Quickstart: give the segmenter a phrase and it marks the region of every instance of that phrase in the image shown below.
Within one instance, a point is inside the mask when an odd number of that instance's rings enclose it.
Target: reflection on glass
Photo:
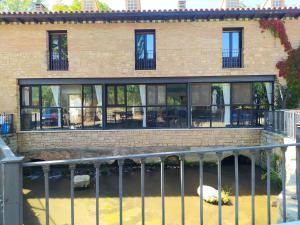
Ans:
[[[169,128],[186,128],[187,126],[187,107],[168,107],[167,110],[166,114],[167,126]]]
[[[127,85],[127,105],[130,106],[140,106],[142,105],[142,101],[141,96],[140,89],[139,85]]]
[[[232,86],[232,104],[241,105],[246,104],[244,105],[248,105],[252,104],[252,84],[250,83],[233,83]]]
[[[171,85],[167,85],[167,104],[170,105],[186,105],[187,103],[187,86],[184,84],[169,84]]]
[[[84,108],[83,111],[83,122],[84,128],[88,129],[90,128],[92,129],[97,128],[101,128],[102,126],[102,109],[100,108]]]
[[[149,85],[147,88],[147,102],[149,106],[161,105],[165,105],[166,103],[166,86],[164,85]]]
[[[56,128],[60,128],[62,127],[61,118],[61,109],[59,108],[43,108],[42,113],[42,128],[45,129]]]
[[[126,126],[126,120],[127,116],[126,109],[125,107],[107,107],[107,126],[110,128],[125,128]]]
[[[214,106],[212,106],[212,115],[211,113],[212,119],[211,118],[212,123],[212,127],[225,127],[225,107],[220,105],[214,110],[213,109]]]
[[[144,112],[143,107],[128,107],[127,109],[126,128],[143,128],[143,124]]]
[[[250,105],[248,106],[246,105],[242,106],[232,106],[232,116],[231,114],[232,121],[232,125],[235,126],[251,126],[253,122],[253,109],[252,111],[253,107]]]
[[[193,106],[192,109],[192,126],[195,127],[210,127],[211,113],[211,107],[209,106]]]
[[[166,111],[166,107],[148,107],[147,110],[147,127],[148,127],[152,128],[167,127],[167,120]]]
[[[45,107],[59,107],[60,105],[60,86],[42,86],[42,106]]]
[[[40,110],[37,108],[32,108],[34,109],[28,108],[21,110],[21,130],[25,131],[34,130],[40,129]]]
[[[82,114],[81,112],[81,108],[63,108],[63,126],[64,128],[73,129],[77,129],[82,127],[82,122],[81,118]]]

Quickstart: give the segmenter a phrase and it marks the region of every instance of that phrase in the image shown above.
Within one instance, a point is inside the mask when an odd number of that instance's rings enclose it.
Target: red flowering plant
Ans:
[[[286,104],[283,105],[283,107],[293,108],[298,107],[300,96],[300,45],[297,49],[293,49],[286,32],[284,21],[278,20],[259,20],[260,27],[264,30],[269,30],[274,37],[280,39],[281,44],[284,48],[284,50],[287,54],[287,58],[280,61],[276,64],[276,67],[279,71],[279,76],[285,78],[287,82],[286,92]]]

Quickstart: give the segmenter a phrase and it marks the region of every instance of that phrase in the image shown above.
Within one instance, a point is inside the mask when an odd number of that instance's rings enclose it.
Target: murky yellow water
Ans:
[[[100,224],[107,225],[118,225],[119,223],[118,173],[100,176],[101,185],[100,196]],[[25,178],[24,185],[24,225],[40,225],[45,224],[45,205],[43,196],[44,192],[43,179],[38,179],[31,182]],[[137,225],[141,224],[140,180],[140,172],[133,170],[124,174],[123,224],[126,225]],[[57,181],[50,181],[50,225],[66,225],[70,224],[70,214],[69,181],[66,177]],[[181,214],[180,183],[179,168],[174,169],[166,169],[165,176],[166,208],[166,224],[171,225],[177,225],[181,224]],[[157,225],[161,224],[160,172],[159,170],[146,171],[146,188],[145,211],[146,225]],[[198,185],[198,168],[185,168],[185,189],[186,193],[185,202],[185,219],[187,225],[194,225],[199,224],[199,198],[196,192]],[[94,194],[95,190],[92,186],[91,189],[75,191],[75,224],[80,225],[91,225],[95,224],[95,201]],[[244,165],[240,167],[240,192],[239,205],[240,224],[244,225],[251,224],[250,165]],[[223,166],[222,171],[222,185],[228,189],[232,189],[230,198],[233,204],[230,206],[222,206],[222,217],[224,225],[234,224],[235,209],[234,202],[234,168],[231,166]],[[256,224],[261,225],[267,224],[266,216],[267,210],[266,183],[260,180],[261,172],[257,167],[256,198]],[[204,203],[204,220],[205,224],[212,225],[217,224],[218,216],[218,206]],[[205,167],[204,174],[204,184],[216,187],[217,181],[217,167]],[[276,207],[272,207],[272,223],[276,223]],[[276,198],[278,191],[274,190],[272,197],[272,203]]]

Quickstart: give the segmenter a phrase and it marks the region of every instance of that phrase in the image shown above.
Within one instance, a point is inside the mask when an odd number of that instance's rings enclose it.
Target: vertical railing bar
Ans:
[[[94,164],[94,166],[96,170],[96,175],[95,173],[96,179],[96,194],[95,192],[96,196],[96,225],[99,225],[100,221],[99,214],[99,209],[100,205],[99,203],[100,187],[100,163],[98,162]]]
[[[268,150],[267,152],[266,150],[267,162],[267,217],[268,225],[272,224],[271,223],[271,184],[270,180],[271,168],[271,157],[272,151]]]
[[[141,159],[141,213],[142,225],[146,224],[145,223],[145,198],[144,200],[145,196],[145,160],[143,159]]]
[[[217,157],[218,171],[218,225],[222,225],[222,180],[221,175],[222,177],[221,171],[222,155],[222,153],[217,153]]]
[[[44,177],[45,191],[45,224],[48,225],[49,225],[49,176],[50,166],[46,165],[48,166],[43,166]]]
[[[69,164],[70,174],[70,189],[71,205],[71,225],[74,225],[74,220],[75,222],[74,217],[74,174],[76,166],[75,164],[71,164],[70,166]]]
[[[201,153],[199,156],[199,181],[200,187],[199,185],[200,189],[200,225],[204,225],[204,221],[203,206],[203,161],[204,157]]]
[[[184,225],[185,223],[185,206],[184,197],[185,193],[184,186],[184,160],[185,160],[183,155],[181,155],[180,158],[180,169],[181,185],[181,224]]]
[[[162,212],[160,213],[162,213],[161,218],[162,225],[165,225],[165,199],[164,182],[164,170],[165,164],[164,160],[166,160],[162,157],[161,159],[160,157],[161,165],[161,208]]]
[[[282,204],[283,208],[281,209],[283,209],[282,214],[283,212],[283,222],[286,222],[286,157],[285,159],[286,148],[281,148],[282,156],[281,172],[282,178]]]
[[[124,161],[122,160],[118,160],[119,170],[119,224],[122,225],[123,223],[123,167]]]
[[[256,157],[255,152],[251,152],[251,191],[252,207],[252,211],[251,216],[252,214],[252,220],[251,224],[254,225],[255,225],[255,155]]]
[[[234,156],[235,164],[234,162],[235,168],[235,225],[238,225],[239,223],[239,169],[238,160],[239,156],[238,152],[234,152]]]

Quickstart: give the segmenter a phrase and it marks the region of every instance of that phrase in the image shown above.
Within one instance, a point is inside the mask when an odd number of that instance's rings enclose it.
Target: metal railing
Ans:
[[[119,187],[119,224],[123,225],[123,169],[124,161],[129,159],[140,161],[141,179],[141,191],[140,195],[141,203],[141,224],[145,224],[145,161],[149,159],[160,158],[161,180],[160,186],[161,194],[161,224],[165,225],[165,175],[164,171],[165,167],[165,159],[170,156],[178,155],[180,162],[180,177],[181,199],[181,224],[185,225],[185,185],[184,181],[185,173],[185,157],[195,156],[199,157],[199,161],[200,207],[199,220],[201,225],[205,224],[204,223],[203,184],[203,163],[207,154],[216,153],[218,190],[218,199],[222,199],[221,193],[222,189],[222,158],[224,153],[231,153],[234,155],[235,181],[235,225],[239,224],[239,169],[238,158],[240,154],[246,153],[250,153],[251,157],[251,218],[252,224],[255,224],[255,212],[256,208],[255,199],[255,189],[256,183],[255,176],[256,154],[262,151],[266,153],[267,161],[266,165],[267,169],[267,183],[266,187],[267,195],[267,207],[266,216],[269,225],[271,223],[271,153],[276,149],[280,148],[282,156],[281,170],[282,172],[282,190],[283,220],[285,223],[287,219],[286,204],[286,186],[285,175],[286,168],[285,153],[288,146],[297,146],[297,167],[296,171],[297,175],[297,190],[298,212],[298,217],[300,220],[300,180],[298,179],[300,176],[300,143],[297,144],[260,146],[228,148],[204,149],[189,151],[168,152],[147,154],[107,157],[86,158],[82,159],[39,162],[24,163],[23,167],[42,167],[44,174],[45,196],[45,224],[49,225],[49,172],[52,166],[63,165],[68,165],[70,172],[70,192],[71,214],[70,221],[72,225],[75,225],[74,206],[74,177],[76,166],[84,164],[94,165],[96,177],[95,190],[96,206],[96,225],[100,225],[99,218],[101,213],[99,209],[99,192],[100,188],[99,175],[101,168],[101,164],[113,161],[118,161]],[[222,201],[218,201],[218,224],[222,225]],[[300,134],[298,131],[298,141],[300,142]]]
[[[0,225],[23,225],[23,204],[22,187],[23,183],[22,178],[22,167],[23,157],[16,157],[14,154],[0,137],[0,210]]]
[[[242,68],[242,54],[243,50],[241,49],[233,49],[231,50],[227,49],[223,49],[222,52],[222,56],[223,68]]]
[[[287,136],[295,140],[296,138],[296,131],[297,127],[296,124],[300,124],[300,110],[276,110],[278,111],[273,111],[265,112],[265,129],[273,132],[282,134]]]
[[[156,69],[156,55],[155,51],[147,51],[141,55],[138,53],[136,53],[135,65],[135,69],[138,70],[152,70]]]
[[[296,146],[296,170],[297,210],[297,216],[300,220],[300,127],[297,128],[297,144],[242,147],[236,147],[209,149],[197,149],[190,151],[182,151],[132,155],[107,157],[85,158],[81,159],[35,162],[23,163],[23,159],[15,156],[2,140],[0,140],[1,159],[0,164],[0,197],[1,203],[0,218],[3,225],[22,225],[23,212],[22,205],[22,167],[30,168],[35,167],[43,168],[44,177],[45,203],[45,224],[50,225],[49,194],[49,174],[52,167],[60,165],[67,165],[70,171],[70,209],[71,213],[70,220],[71,225],[75,225],[75,210],[74,199],[75,201],[74,182],[75,170],[78,165],[93,165],[96,176],[95,187],[95,193],[96,225],[100,224],[99,192],[100,188],[100,172],[102,169],[101,165],[107,162],[118,161],[118,178],[119,200],[119,224],[123,225],[123,169],[124,161],[129,159],[134,160],[139,160],[141,173],[141,190],[140,194],[141,208],[141,224],[145,224],[146,220],[145,215],[145,170],[146,160],[155,158],[160,159],[160,168],[161,216],[161,224],[166,225],[165,214],[165,161],[167,157],[175,155],[179,157],[180,163],[180,185],[181,225],[185,224],[185,172],[185,157],[196,156],[199,160],[199,175],[200,195],[199,200],[200,204],[199,219],[200,225],[204,225],[204,201],[203,197],[204,175],[203,171],[205,158],[209,154],[215,154],[217,165],[217,174],[218,200],[218,225],[222,224],[222,189],[222,159],[225,154],[230,153],[234,155],[235,197],[235,225],[239,224],[239,161],[238,156],[245,153],[250,154],[251,162],[251,224],[255,225],[256,213],[255,215],[256,207],[255,195],[256,185],[256,155],[261,152],[266,153],[266,160],[267,176],[266,180],[267,204],[266,216],[267,218],[267,224],[271,224],[271,156],[272,152],[279,149],[282,156],[281,170],[282,186],[282,214],[283,222],[287,221],[286,171],[286,161],[285,154],[288,147],[292,146]]]
[[[0,115],[0,134],[3,135],[4,135],[8,134],[13,133],[14,128],[13,125],[13,114],[9,114],[3,113],[1,114]]]

